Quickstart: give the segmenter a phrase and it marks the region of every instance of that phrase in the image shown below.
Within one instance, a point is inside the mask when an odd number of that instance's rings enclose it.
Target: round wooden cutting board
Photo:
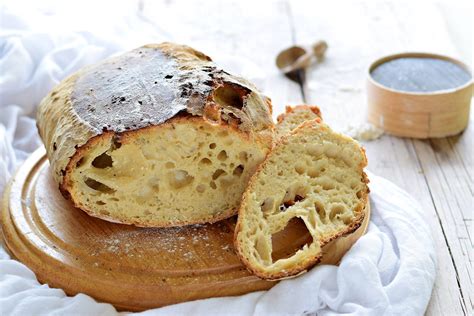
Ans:
[[[186,301],[212,297],[237,295],[271,288],[276,282],[264,281],[250,274],[240,262],[234,251],[233,240],[234,218],[211,225],[197,225],[178,228],[141,228],[107,222],[90,216],[75,208],[61,196],[51,176],[44,149],[38,149],[21,167],[6,190],[3,204],[2,217],[3,237],[12,256],[25,264],[35,272],[40,282],[62,289],[69,295],[85,293],[100,301],[111,303],[120,310],[138,311]],[[285,233],[274,236],[275,253],[282,256],[304,245],[309,237],[306,229],[296,222],[285,229]],[[363,225],[353,234],[340,238],[323,248],[324,253],[323,262],[337,264],[342,256],[365,231],[370,217],[366,216]]]

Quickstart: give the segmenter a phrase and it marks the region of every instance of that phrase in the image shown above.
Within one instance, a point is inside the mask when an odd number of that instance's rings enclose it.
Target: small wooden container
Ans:
[[[383,85],[375,80],[372,73],[377,67],[389,61],[404,58],[432,58],[447,61],[459,66],[470,74],[469,68],[461,62],[452,58],[440,55],[424,53],[402,53],[384,57],[371,64],[368,70],[367,85],[368,121],[390,134],[405,137],[420,138],[443,137],[457,134],[464,130],[468,123],[473,84],[472,75],[469,81],[453,89],[440,90],[429,92],[412,92],[397,90]]]

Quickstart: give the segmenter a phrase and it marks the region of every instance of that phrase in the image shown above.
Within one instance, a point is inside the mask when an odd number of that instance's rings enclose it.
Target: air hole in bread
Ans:
[[[112,167],[113,161],[111,156],[104,152],[105,153],[103,153],[95,158],[92,162],[92,165],[93,167],[103,169],[108,167]]]
[[[266,261],[270,261],[271,259],[271,254],[272,250],[266,240],[264,235],[260,234],[259,235],[255,241],[255,250],[257,254],[262,260]]]
[[[206,188],[206,186],[202,184],[198,184],[200,185],[196,186],[196,191],[200,193],[204,193]]]
[[[213,181],[210,182],[210,187],[215,190],[216,188],[217,190],[217,186],[215,182]]]
[[[301,175],[301,174],[305,173],[305,167],[301,164],[297,164],[295,167],[295,171],[299,174]]]
[[[308,223],[312,228],[316,228],[317,223],[316,221],[316,217],[319,217],[316,212],[309,212],[307,218]]]
[[[230,85],[224,85],[214,90],[213,97],[214,95],[214,101],[219,104],[225,106],[230,106],[239,109],[243,108],[244,102],[242,95],[232,86]]]
[[[226,130],[222,130],[224,131],[220,131],[218,134],[219,137],[223,137],[224,138],[228,136],[229,134],[230,133]]]
[[[204,165],[210,165],[212,164],[211,160],[207,158],[204,158],[200,160],[199,164]]]
[[[100,201],[100,200],[95,203],[98,205],[105,205],[106,203],[102,201]]]
[[[115,150],[120,148],[122,145],[120,141],[120,138],[118,136],[114,136],[112,142],[111,150]]]
[[[165,165],[166,168],[171,169],[175,168],[175,164],[172,162],[166,162]]]
[[[159,187],[160,179],[158,177],[154,176],[148,180],[148,183],[153,190],[157,193],[159,192]]]
[[[340,151],[340,150],[336,144],[327,144],[326,146],[326,150],[325,152],[328,157],[332,158],[336,158],[338,155]]]
[[[284,202],[283,205],[285,210],[291,206],[292,206],[297,202],[299,202],[305,199],[304,197],[297,194],[298,195],[295,195],[294,199],[290,199],[290,200]]]
[[[183,170],[174,170],[168,174],[169,183],[172,188],[177,189],[181,188],[193,182],[194,178],[193,176],[189,175],[187,171]]]
[[[342,220],[345,225],[349,225],[352,221],[352,220],[351,216],[347,215],[344,215],[340,216],[341,221]]]
[[[228,158],[227,152],[225,150],[221,150],[223,151],[220,151],[217,157],[219,160],[224,161]]]
[[[226,113],[223,113],[222,117],[224,121],[228,123],[228,125],[235,126],[237,126],[241,124],[242,123],[241,119],[237,117],[237,116],[230,112]]]
[[[276,262],[277,260],[289,258],[296,254],[299,250],[310,245],[313,241],[313,239],[305,224],[303,220],[297,217],[290,220],[287,224],[284,229],[272,235],[272,251],[271,256],[272,262]],[[279,249],[275,247],[277,245],[281,246],[284,245],[286,246]],[[288,245],[289,241],[292,243]]]
[[[211,143],[209,146],[210,149],[215,149],[216,147],[216,143]]]
[[[304,185],[297,184],[293,184],[287,189],[284,197],[283,198],[283,209],[280,204],[280,210],[285,210],[296,203],[304,200],[305,199],[308,192],[308,186]]]
[[[358,191],[356,194],[357,198],[361,199],[363,196],[363,192],[362,191]]]
[[[331,210],[329,215],[329,219],[332,221],[336,220],[334,219],[339,219],[339,217],[343,214],[345,210],[343,205],[335,205],[331,207]]]
[[[262,213],[263,213],[265,217],[273,212],[275,201],[273,197],[268,197],[262,202],[261,207]]]
[[[240,162],[241,161],[245,163],[248,161],[248,153],[246,152],[240,152],[239,155]]]
[[[317,178],[319,176],[319,172],[318,169],[314,168],[309,168],[307,174],[312,178]]]
[[[104,216],[110,216],[110,213],[108,211],[104,210],[100,210],[99,213]]]
[[[220,169],[218,169],[213,173],[212,178],[214,180],[218,179],[221,175],[225,175],[227,174],[224,170]]]
[[[334,184],[326,181],[322,183],[322,186],[323,190],[331,190],[335,188]]]
[[[140,204],[146,204],[149,199],[152,198],[153,192],[153,190],[148,186],[142,186],[137,192],[136,196],[135,197],[136,202]]]
[[[323,147],[317,144],[308,144],[307,146],[306,144],[306,149],[307,153],[313,156],[317,157],[323,154],[324,152],[324,151]]]
[[[322,223],[325,224],[327,223],[326,212],[325,208],[323,203],[319,201],[316,201],[314,204],[316,212],[318,215]]]
[[[244,166],[242,165],[238,165],[233,171],[233,175],[240,177],[242,174],[244,170]]]
[[[96,191],[98,191],[103,193],[110,194],[115,192],[115,190],[102,183],[90,178],[88,178],[83,182],[90,188]]]

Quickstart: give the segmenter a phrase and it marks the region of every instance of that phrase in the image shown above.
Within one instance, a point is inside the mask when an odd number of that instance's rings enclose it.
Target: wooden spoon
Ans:
[[[278,55],[276,59],[276,64],[282,73],[290,79],[298,83],[300,86],[304,102],[306,102],[305,86],[306,82],[306,69],[315,61],[319,62],[323,60],[326,51],[328,47],[327,43],[324,41],[318,41],[311,46],[311,50],[306,50],[305,48],[298,46],[293,46],[282,51]]]

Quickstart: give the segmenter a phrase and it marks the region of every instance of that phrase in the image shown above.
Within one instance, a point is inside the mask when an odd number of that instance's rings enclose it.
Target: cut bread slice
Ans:
[[[304,122],[307,121],[313,120],[317,118],[322,118],[322,116],[319,107],[316,106],[304,105],[293,106],[286,106],[286,112],[281,114],[276,118],[278,123],[275,130],[276,138],[279,138],[289,133],[294,129]]]
[[[240,199],[249,179],[266,155],[265,147],[248,139],[244,134],[224,125],[211,124],[201,118],[172,118],[166,123],[127,133],[118,138],[113,132],[103,134],[81,148],[78,155],[72,159],[70,165],[75,166],[65,175],[65,181],[69,186],[69,192],[77,206],[94,216],[117,222],[133,224],[137,226],[181,226],[190,223],[216,222],[236,214]]]
[[[273,280],[297,275],[318,263],[322,255],[321,248],[329,242],[339,237],[354,231],[360,226],[364,218],[369,191],[367,185],[368,181],[363,169],[367,163],[365,153],[356,141],[346,136],[334,132],[318,118],[304,123],[288,135],[282,137],[252,177],[242,199],[235,234],[235,243],[239,256],[248,269],[261,278]],[[277,255],[272,252],[272,237],[283,232],[290,221],[302,221],[312,238],[293,254]]]

